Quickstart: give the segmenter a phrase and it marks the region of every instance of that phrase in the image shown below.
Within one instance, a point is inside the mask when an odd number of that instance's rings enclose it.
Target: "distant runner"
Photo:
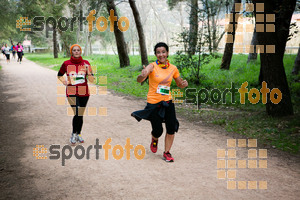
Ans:
[[[7,44],[5,44],[5,48],[3,50],[5,54],[7,63],[11,62],[10,61],[10,49]]]
[[[15,44],[14,46],[13,42],[11,48],[12,56],[15,60],[15,55],[17,51],[17,48]]]
[[[18,58],[17,62],[20,62],[21,65],[23,54],[23,47],[20,42],[17,44],[16,50],[17,48],[17,52]]]

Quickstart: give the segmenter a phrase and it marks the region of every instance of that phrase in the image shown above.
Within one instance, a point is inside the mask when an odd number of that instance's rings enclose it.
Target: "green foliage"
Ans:
[[[2,43],[6,43],[10,45],[10,38],[14,38],[15,35],[17,35],[16,23],[17,17],[18,16],[17,13],[18,13],[16,7],[16,1],[5,0],[1,0],[0,3],[1,12],[0,13],[0,38],[1,38],[0,42]]]
[[[201,67],[205,64],[209,63],[210,61],[214,56],[214,54],[209,54],[211,55],[206,54],[204,50],[204,46],[209,42],[205,40],[206,34],[205,34],[203,29],[200,30],[198,34],[195,49],[196,47],[195,55],[192,55],[192,54],[189,49],[187,52],[188,41],[190,41],[192,36],[190,35],[186,29],[185,29],[180,33],[179,33],[177,38],[177,42],[182,43],[184,47],[184,51],[177,51],[175,58],[175,64],[178,68],[179,70],[189,82],[200,86],[200,82],[204,80],[205,78],[204,74],[201,71]]]
[[[172,10],[173,10],[176,5],[178,5],[178,3],[188,1],[186,0],[167,0],[167,3],[171,11]]]
[[[71,45],[76,43],[76,36],[75,32],[78,27],[76,27],[74,31],[69,30],[65,31],[59,31],[60,34],[60,38],[61,40],[64,45],[63,44],[64,50],[64,57],[70,56],[69,55],[70,50],[69,48]]]
[[[182,52],[178,51],[176,54],[175,59],[175,64],[179,70],[182,75],[182,77],[186,79],[188,82],[193,83],[197,85],[200,85],[201,81],[202,83],[205,78],[205,75],[200,71],[199,58],[196,56],[191,56],[187,55]],[[212,56],[206,55],[208,54],[203,54],[202,57],[202,62],[203,64],[208,63],[211,57]]]

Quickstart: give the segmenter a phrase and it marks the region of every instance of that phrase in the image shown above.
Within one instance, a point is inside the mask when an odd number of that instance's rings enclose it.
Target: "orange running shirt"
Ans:
[[[147,97],[147,102],[153,104],[160,103],[158,102],[164,101],[168,101],[172,99],[171,93],[171,89],[168,95],[165,95],[157,93],[157,89],[159,85],[168,86],[170,87],[173,78],[178,78],[180,75],[178,70],[177,67],[171,64],[168,68],[164,69],[158,66],[156,62],[152,62],[154,63],[151,63],[154,67],[152,72],[149,75],[149,89]]]

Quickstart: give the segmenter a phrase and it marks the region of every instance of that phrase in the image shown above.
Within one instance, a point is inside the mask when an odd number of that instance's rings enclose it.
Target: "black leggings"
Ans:
[[[165,122],[166,128],[168,134],[173,135],[175,132],[176,120],[176,116],[174,103],[170,102],[168,107],[165,108],[165,116],[163,120],[159,115],[158,112],[160,108],[159,107],[157,108],[151,113],[150,120],[152,127],[152,134],[155,138],[159,138],[162,134],[163,132],[163,128],[162,123]]]
[[[80,134],[81,132],[82,127],[83,123],[83,114],[89,98],[89,96],[85,96],[81,97],[74,95],[69,95],[68,100],[69,103],[73,109],[74,113],[73,122],[72,120],[73,132],[71,133],[75,133]]]
[[[22,56],[23,56],[22,52],[17,52],[18,58],[18,59],[17,63],[20,59],[20,63],[22,60]]]

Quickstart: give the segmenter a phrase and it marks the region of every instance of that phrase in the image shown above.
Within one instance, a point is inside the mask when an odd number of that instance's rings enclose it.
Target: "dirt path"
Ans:
[[[227,189],[226,179],[217,179],[217,149],[226,149],[226,142],[233,137],[222,131],[193,124],[179,117],[181,125],[180,130],[176,135],[172,153],[175,159],[175,163],[167,163],[162,160],[163,145],[163,136],[160,140],[158,152],[154,154],[150,152],[150,123],[146,121],[138,122],[130,116],[131,112],[143,108],[146,102],[111,94],[91,96],[87,106],[94,107],[107,107],[108,116],[84,116],[83,136],[86,142],[82,145],[86,150],[89,145],[95,145],[97,137],[102,146],[108,138],[112,138],[112,148],[119,143],[123,148],[128,137],[134,147],[139,144],[143,145],[147,151],[143,160],[136,160],[132,149],[130,160],[125,160],[126,152],[121,160],[115,160],[112,156],[112,149],[109,150],[109,160],[104,160],[104,149],[100,149],[100,158],[95,160],[95,149],[91,150],[90,159],[77,160],[74,156],[62,166],[62,160],[36,160],[33,156],[33,148],[37,145],[44,145],[48,150],[51,144],[59,144],[61,153],[63,145],[67,144],[71,131],[71,117],[66,115],[67,105],[61,106],[57,105],[57,89],[56,72],[38,65],[25,59],[23,63],[19,64],[14,61],[7,65],[1,55],[0,88],[0,177],[0,199],[35,199],[39,198],[48,199],[299,199],[300,191],[300,157],[291,156],[276,150],[268,150],[267,169],[236,169],[236,178],[232,181],[267,181],[267,189]],[[237,148],[237,159],[247,160],[247,148]]]

